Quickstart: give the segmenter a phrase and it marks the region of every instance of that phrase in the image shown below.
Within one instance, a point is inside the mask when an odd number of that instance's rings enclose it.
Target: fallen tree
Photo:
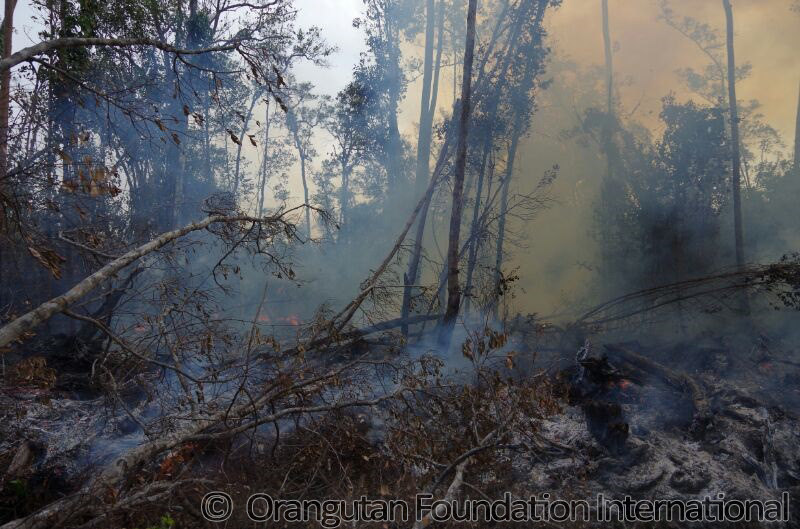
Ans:
[[[605,348],[608,356],[614,361],[620,364],[625,363],[632,367],[644,376],[656,377],[674,389],[686,395],[691,402],[693,411],[692,422],[692,429],[702,429],[711,419],[708,401],[704,392],[696,381],[687,374],[671,369],[640,354],[623,345],[617,344],[606,344]]]
[[[575,320],[575,324],[590,326],[607,324],[617,322],[648,312],[654,311],[687,301],[694,301],[703,306],[717,304],[733,300],[733,296],[744,290],[771,295],[782,305],[792,308],[800,308],[800,255],[791,254],[774,263],[749,265],[739,269],[721,271],[717,273],[672,283],[660,285],[625,294],[596,305],[583,313]]]
[[[74,286],[70,290],[43,303],[25,314],[14,319],[0,329],[0,348],[23,337],[23,335],[50,318],[68,308],[104,282],[116,275],[121,270],[145,256],[190,233],[205,229],[216,223],[232,224],[244,222],[271,228],[270,236],[294,233],[294,225],[287,221],[287,215],[309,206],[301,205],[272,215],[259,218],[245,215],[229,215],[219,214],[211,215],[200,221],[192,223],[182,228],[167,232],[113,260]]]

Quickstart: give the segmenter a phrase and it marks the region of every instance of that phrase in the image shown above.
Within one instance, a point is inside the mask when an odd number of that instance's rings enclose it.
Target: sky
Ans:
[[[760,99],[767,122],[780,131],[787,145],[793,141],[796,109],[800,79],[800,13],[791,11],[792,0],[733,0],[735,52],[738,65],[749,61],[753,68],[751,77],[737,84],[737,97],[742,100]],[[614,64],[618,79],[629,77],[633,85],[620,88],[623,106],[630,110],[641,100],[636,117],[653,126],[662,97],[672,90],[680,97],[688,97],[674,72],[680,67],[702,67],[707,61],[695,45],[658,19],[659,0],[609,0],[610,30],[615,47]],[[600,0],[564,0],[563,5],[552,14],[548,22],[551,34],[551,44],[560,54],[586,64],[603,62]],[[721,0],[669,0],[676,14],[691,16],[718,29],[724,38],[725,18]]]
[[[792,0],[733,0],[737,59],[741,63],[748,61],[753,65],[753,75],[738,86],[741,99],[749,99],[756,96],[762,101],[768,120],[788,137],[793,135],[794,109],[785,107],[796,104],[800,74],[800,13],[791,11]],[[631,77],[635,84],[623,93],[637,100],[645,92],[644,108],[655,106],[667,87],[679,89],[674,72],[679,67],[703,64],[702,54],[688,41],[658,19],[658,0],[609,0],[612,39],[615,44],[615,67],[618,78]],[[322,69],[306,64],[300,66],[299,77],[315,81],[321,92],[332,94],[345,85],[360,54],[365,49],[362,32],[352,26],[352,20],[362,13],[363,0],[296,0],[299,26],[319,26],[328,42],[339,49],[329,59],[329,68]],[[547,22],[551,43],[561,55],[569,56],[580,63],[603,63],[599,0],[564,0],[562,6],[551,13]],[[719,0],[670,0],[677,13],[691,15],[724,31],[724,13]],[[30,0],[20,0],[16,10],[15,51],[36,41],[37,24],[33,23]]]
[[[688,67],[701,68],[708,60],[694,44],[658,19],[660,0],[609,0],[610,29],[614,46],[614,67],[622,111],[636,110],[633,117],[652,129],[659,130],[658,115],[662,98],[672,91],[681,100],[691,97],[676,74],[676,69]],[[786,145],[792,145],[800,82],[800,13],[791,11],[792,0],[733,0],[736,64],[752,63],[752,75],[737,85],[737,98],[741,100],[759,99],[767,122],[779,131]],[[601,21],[600,0],[563,0],[562,5],[549,13],[545,23],[549,32],[548,41],[558,59],[572,59],[581,66],[602,65],[604,61]],[[724,38],[725,18],[721,0],[669,0],[677,15],[689,15],[718,29]],[[413,135],[419,110],[418,95],[422,87],[419,82],[410,86],[401,117],[405,133]],[[444,75],[440,101],[449,106],[452,98],[445,95],[452,93],[451,75]],[[340,0],[340,5],[359,6],[361,0]]]
[[[685,66],[702,66],[705,61],[701,52],[690,42],[658,19],[658,0],[609,0],[610,26],[615,48],[614,62],[617,79],[631,82],[619,87],[622,106],[631,109],[638,105],[635,117],[656,129],[660,99],[671,90],[680,96],[687,96],[674,71]],[[768,123],[780,131],[787,145],[793,141],[800,70],[800,13],[791,11],[792,0],[733,0],[737,63],[751,62],[753,69],[752,76],[737,86],[739,98],[745,100],[758,97]],[[298,26],[320,26],[323,36],[338,50],[328,59],[328,69],[302,63],[297,71],[299,79],[313,81],[320,92],[333,95],[347,83],[361,52],[365,49],[362,32],[352,26],[352,20],[362,13],[363,0],[297,0]],[[551,12],[547,21],[551,45],[560,57],[568,57],[581,64],[601,64],[603,60],[600,8],[600,0],[564,0],[561,7]],[[673,8],[678,14],[688,14],[723,31],[725,21],[721,0],[670,0]],[[30,0],[20,0],[16,12],[15,51],[36,41],[38,25],[33,22]],[[406,134],[413,134],[418,114],[418,83],[411,85],[402,110],[401,120]],[[453,90],[448,84],[449,76],[443,76],[442,90],[445,95]],[[419,46],[410,46],[408,53],[419,52]]]

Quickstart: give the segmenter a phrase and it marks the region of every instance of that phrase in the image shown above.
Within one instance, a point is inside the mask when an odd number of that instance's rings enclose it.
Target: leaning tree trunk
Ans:
[[[460,306],[461,296],[458,271],[459,259],[459,244],[463,205],[463,188],[466,163],[467,143],[470,113],[472,68],[474,53],[477,0],[470,0],[468,7],[465,52],[464,56],[461,95],[461,111],[453,181],[452,206],[450,222],[447,258],[448,270],[448,291],[447,304],[441,327],[440,340],[443,344],[449,345],[450,338]]]
[[[735,64],[733,34],[733,19],[732,8],[729,0],[722,1],[726,16],[726,33],[728,66],[727,70],[728,84],[728,94],[730,115],[731,137],[732,184],[733,192],[734,224],[735,244],[736,264],[739,269],[743,268],[745,263],[744,250],[741,201],[741,175],[739,123],[735,85]]]
[[[445,10],[445,3],[441,0],[439,4],[436,59],[433,70],[433,84],[427,105],[428,109],[425,125],[429,130],[423,139],[421,135],[419,140],[427,151],[427,157],[424,165],[425,179],[428,180],[433,117],[437,104],[443,47]],[[407,271],[404,275],[404,286],[401,312],[404,322],[408,317],[411,310],[411,302],[415,285],[419,278],[419,267],[422,249],[422,240],[424,233],[430,201],[426,201],[420,214],[417,226],[416,237]],[[408,336],[408,324],[403,324],[400,329],[404,337]],[[421,105],[427,100],[423,96]],[[418,189],[418,195],[423,191]],[[420,125],[422,131],[422,121]]]

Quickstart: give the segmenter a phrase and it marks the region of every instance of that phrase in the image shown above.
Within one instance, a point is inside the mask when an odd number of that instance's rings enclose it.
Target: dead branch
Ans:
[[[130,39],[85,37],[65,37],[41,42],[37,44],[23,49],[0,61],[0,71],[5,71],[19,64],[51,51],[64,49],[93,46],[104,47],[121,47],[148,46],[179,55],[199,55],[214,52],[235,50],[240,46],[241,42],[232,42],[227,44],[192,50],[188,49],[178,48],[162,41],[150,38],[134,38]]]
[[[235,417],[251,415],[256,410],[261,410],[277,395],[268,391],[253,402],[248,401],[230,409],[224,409],[207,418],[196,418],[184,428],[133,448],[111,464],[99,470],[92,481],[77,494],[54,502],[41,510],[25,518],[12,521],[5,524],[0,529],[44,529],[55,526],[53,522],[70,515],[96,507],[96,503],[86,501],[87,497],[95,499],[110,490],[115,490],[125,481],[129,470],[137,468],[161,454],[189,441],[210,440],[231,437],[261,424],[274,422],[286,416],[311,414],[352,407],[373,406],[397,397],[408,390],[402,386],[394,392],[371,399],[357,399],[340,401],[325,405],[288,407],[269,414],[258,417],[235,428],[227,428],[217,432],[203,433]],[[312,381],[296,383],[285,391],[294,392],[309,385]],[[348,366],[342,366],[325,376],[336,377]]]
[[[436,489],[443,480],[451,471],[455,470],[455,475],[446,492],[442,500],[444,502],[449,502],[453,500],[463,484],[464,473],[470,461],[471,457],[477,453],[487,449],[493,448],[495,445],[488,444],[497,434],[499,430],[491,430],[481,441],[478,446],[473,448],[462,454],[457,458],[446,468],[441,472],[429,490],[434,493]],[[414,524],[413,529],[423,529],[429,526],[433,522],[429,513]]]
[[[622,345],[608,344],[604,346],[610,358],[627,363],[648,374],[656,376],[675,389],[687,394],[693,404],[693,427],[701,426],[710,420],[709,404],[703,391],[694,379],[689,376],[666,367],[637,353]]]

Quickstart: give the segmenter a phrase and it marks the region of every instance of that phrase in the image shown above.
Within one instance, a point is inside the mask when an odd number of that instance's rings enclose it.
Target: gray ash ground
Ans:
[[[508,477],[508,489],[518,499],[549,494],[551,499],[585,499],[592,503],[599,493],[610,499],[628,495],[640,499],[699,499],[724,493],[727,499],[779,500],[785,490],[790,495],[792,521],[781,526],[800,527],[800,424],[797,413],[800,373],[792,353],[767,355],[757,351],[741,360],[742,356],[700,348],[679,354],[680,346],[657,347],[635,344],[640,353],[692,378],[701,389],[708,406],[708,421],[699,427],[693,419],[689,394],[655,376],[642,376],[641,370],[634,373],[603,359],[603,348],[597,345],[587,360],[598,366],[591,388],[576,397],[565,398],[564,412],[542,420],[537,445],[512,453],[513,476]],[[60,389],[1,388],[0,407],[5,414],[0,421],[0,465],[5,496],[14,492],[8,484],[21,475],[30,483],[64,494],[83,481],[100,462],[137,445],[143,436],[120,409],[111,407],[100,397],[80,399],[74,394]],[[564,352],[537,358],[537,364],[558,365],[562,382],[576,386],[575,355]],[[586,403],[589,397],[600,414],[609,407],[621,412],[594,427]],[[8,473],[23,444],[31,450],[25,468]],[[656,525],[632,524],[637,527],[684,527],[678,522]],[[619,434],[616,438],[603,437],[604,426]],[[598,521],[574,527],[609,527]],[[717,522],[690,526],[695,527],[725,527]],[[735,527],[762,527],[756,523]]]

